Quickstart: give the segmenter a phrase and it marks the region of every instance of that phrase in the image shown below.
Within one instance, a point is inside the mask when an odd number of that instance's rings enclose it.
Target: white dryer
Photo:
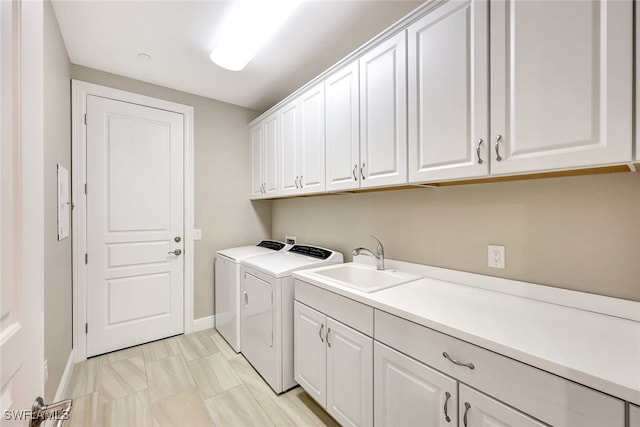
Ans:
[[[255,245],[238,247],[220,250],[216,253],[214,278],[215,288],[215,326],[218,331],[236,352],[241,352],[241,324],[240,309],[241,299],[240,262],[251,257],[272,253],[289,249],[292,246],[279,241],[269,240],[264,240]]]
[[[244,260],[241,267],[243,299],[242,304],[242,353],[277,394],[294,387],[293,330],[294,319],[293,315],[294,291],[292,272],[299,270],[343,262],[343,254],[320,247],[302,245],[294,245],[290,250],[254,257]]]

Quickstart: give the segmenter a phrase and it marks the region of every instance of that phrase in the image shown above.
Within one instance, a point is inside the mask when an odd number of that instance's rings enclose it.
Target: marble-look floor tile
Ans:
[[[165,358],[152,362],[147,365],[147,371],[148,381],[151,399],[153,401],[159,400],[195,387],[195,383],[182,355],[178,355]]]
[[[237,357],[228,361],[231,366],[238,377],[251,393],[254,396],[258,396],[263,393],[273,393],[272,389],[266,383],[242,355],[238,355]]]
[[[215,354],[188,362],[188,367],[192,374],[199,391],[204,399],[211,397],[219,393],[233,388],[240,385],[240,381],[224,357],[220,352]]]
[[[220,350],[220,351],[227,360],[232,359],[239,355],[233,349],[219,333],[216,332],[209,334],[216,345]]]
[[[98,390],[100,382],[101,358],[92,358],[76,364],[74,366],[65,397],[68,398],[73,398],[99,391]]]
[[[272,421],[253,397],[246,387],[240,386],[219,394],[205,401],[210,416],[216,426],[223,427],[227,426],[242,427],[261,427],[274,426]]]
[[[194,389],[190,390],[152,403],[152,414],[155,426],[170,427],[174,426],[179,427],[187,426],[192,427],[211,427],[214,425],[209,415],[202,399],[198,392]]]
[[[153,422],[151,412],[151,406],[148,389],[133,394],[101,404],[99,406],[95,425],[99,427],[153,427]]]
[[[188,361],[211,355],[220,351],[211,338],[205,331],[186,335],[178,336],[178,343],[185,359]]]
[[[133,347],[109,353],[99,356],[102,362],[102,366],[128,359],[135,357],[142,356],[142,346]]]
[[[142,355],[126,359],[103,366],[101,370],[100,385],[99,390],[101,394],[110,399],[115,399],[129,395],[142,390],[146,389],[148,385],[144,361]]]
[[[70,414],[69,420],[64,422],[64,427],[80,427],[93,426],[95,423],[98,406],[98,393],[97,392],[75,397],[74,396],[72,407]]]
[[[180,348],[178,344],[178,336],[165,339],[145,344],[141,347],[146,364],[165,358],[181,354]]]

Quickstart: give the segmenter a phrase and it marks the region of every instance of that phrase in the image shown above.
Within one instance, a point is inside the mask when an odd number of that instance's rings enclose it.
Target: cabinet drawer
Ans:
[[[295,300],[299,301],[363,333],[368,336],[373,337],[374,309],[366,305],[297,279],[295,279]]]
[[[621,427],[625,425],[625,415],[624,402],[612,397],[517,361],[414,323],[375,309],[375,339],[384,343],[404,353],[500,400],[530,415],[554,426],[604,427],[609,426]],[[445,352],[453,359],[462,363],[473,363],[474,369],[457,365],[443,356]]]

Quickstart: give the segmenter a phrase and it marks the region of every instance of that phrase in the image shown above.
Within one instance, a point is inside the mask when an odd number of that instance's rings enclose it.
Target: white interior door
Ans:
[[[88,251],[87,274],[87,357],[178,334],[183,332],[184,266],[182,252],[184,247],[183,202],[183,115],[176,113],[95,96],[87,96],[87,245]]]
[[[42,56],[43,52],[43,7],[41,1],[0,1],[0,8],[0,130],[1,134],[0,163],[1,180],[0,193],[0,267],[1,284],[0,303],[0,404],[2,425],[26,425],[34,399],[44,391],[43,359],[44,355],[43,308],[44,261],[43,118]]]

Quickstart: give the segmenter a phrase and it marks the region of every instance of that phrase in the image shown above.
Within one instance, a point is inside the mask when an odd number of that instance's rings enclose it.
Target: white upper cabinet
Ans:
[[[406,31],[401,32],[379,44],[359,59],[360,85],[360,161],[361,187],[364,188],[402,184],[407,182],[407,138],[406,134],[407,124],[406,99]]]
[[[278,114],[274,113],[251,127],[252,175],[251,199],[258,199],[268,197],[272,197],[278,192],[277,177],[277,173],[278,155],[277,151],[278,143]]]
[[[280,132],[279,156],[280,162],[279,174],[280,186],[277,196],[297,195],[325,191],[325,127],[324,84],[319,84],[289,102],[279,109],[278,116]]]
[[[525,1],[502,0],[491,3],[491,94],[492,174],[508,174],[576,168],[632,161],[632,33],[633,15],[631,1]]]
[[[487,1],[449,1],[408,27],[408,86],[409,160],[408,165],[410,182],[438,181],[486,176],[489,172],[488,113],[488,11]]]
[[[334,191],[356,189],[360,187],[360,150],[358,62],[356,61],[334,73],[325,80],[326,144],[326,191]]]
[[[324,191],[325,187],[325,97],[324,84],[321,83],[310,89],[300,96],[300,121],[299,168],[299,189],[306,194]]]

